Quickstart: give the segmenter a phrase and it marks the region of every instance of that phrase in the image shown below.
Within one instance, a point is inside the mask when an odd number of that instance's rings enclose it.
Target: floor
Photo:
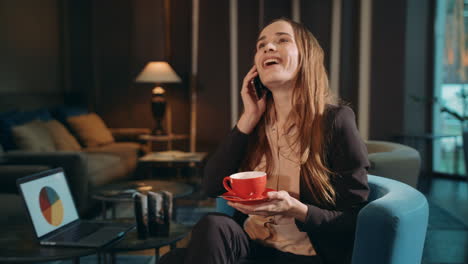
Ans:
[[[460,181],[438,178],[432,179],[422,178],[419,190],[425,194],[430,203],[440,208],[452,219],[443,221],[445,223],[439,223],[440,227],[434,227],[430,225],[428,229],[425,247],[423,255],[423,263],[438,264],[455,264],[468,263],[468,183],[465,181]]]

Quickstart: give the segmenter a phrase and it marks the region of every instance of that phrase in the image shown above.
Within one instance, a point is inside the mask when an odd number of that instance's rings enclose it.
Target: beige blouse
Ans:
[[[307,233],[300,231],[296,226],[294,217],[276,216],[265,217],[256,215],[249,215],[247,219],[244,223],[244,229],[251,239],[284,252],[289,252],[294,254],[307,256],[316,255],[315,250],[309,239]],[[293,128],[286,136],[279,131],[275,123],[266,127],[266,134],[272,151],[274,171],[271,175],[267,175],[267,188],[271,188],[277,190],[287,190],[292,197],[299,198],[300,190],[299,184],[300,180],[300,157],[299,152],[300,148],[299,143],[296,143],[295,138],[297,131]],[[260,162],[254,170],[259,171],[266,171],[266,159],[264,155]]]

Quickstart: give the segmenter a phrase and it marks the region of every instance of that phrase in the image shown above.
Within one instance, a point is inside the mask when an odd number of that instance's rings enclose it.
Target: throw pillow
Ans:
[[[80,145],[76,139],[68,130],[65,126],[56,120],[50,120],[52,121],[45,122],[46,127],[48,128],[51,135],[55,144],[56,149],[60,151],[78,151],[82,150]]]
[[[17,126],[12,126],[12,133],[16,144],[19,150],[44,152],[49,151],[55,151],[55,144],[51,135],[48,129],[42,121],[35,120],[25,124]]]
[[[66,118],[68,123],[78,137],[80,141],[84,146],[89,147],[95,147],[101,145],[112,143],[115,141],[110,131],[103,121],[98,115],[94,113],[88,114]]]

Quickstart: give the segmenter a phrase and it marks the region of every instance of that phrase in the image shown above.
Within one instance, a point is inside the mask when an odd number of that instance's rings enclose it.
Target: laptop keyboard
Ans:
[[[78,224],[73,226],[61,233],[60,233],[53,237],[53,240],[60,241],[74,241],[74,242],[78,241],[82,238],[87,236],[95,232],[100,228],[101,228],[101,225],[96,223],[81,222]]]

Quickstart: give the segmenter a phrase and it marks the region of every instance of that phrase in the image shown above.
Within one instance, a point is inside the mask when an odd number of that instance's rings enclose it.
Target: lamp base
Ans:
[[[155,126],[152,132],[152,135],[165,135],[168,134],[164,131],[163,126],[163,121],[165,114],[166,105],[166,101],[163,95],[164,94],[153,94],[151,103],[151,107],[154,120],[155,120]]]
[[[160,136],[164,136],[168,134],[164,131],[164,129],[162,128],[154,128],[152,131],[152,135]]]

